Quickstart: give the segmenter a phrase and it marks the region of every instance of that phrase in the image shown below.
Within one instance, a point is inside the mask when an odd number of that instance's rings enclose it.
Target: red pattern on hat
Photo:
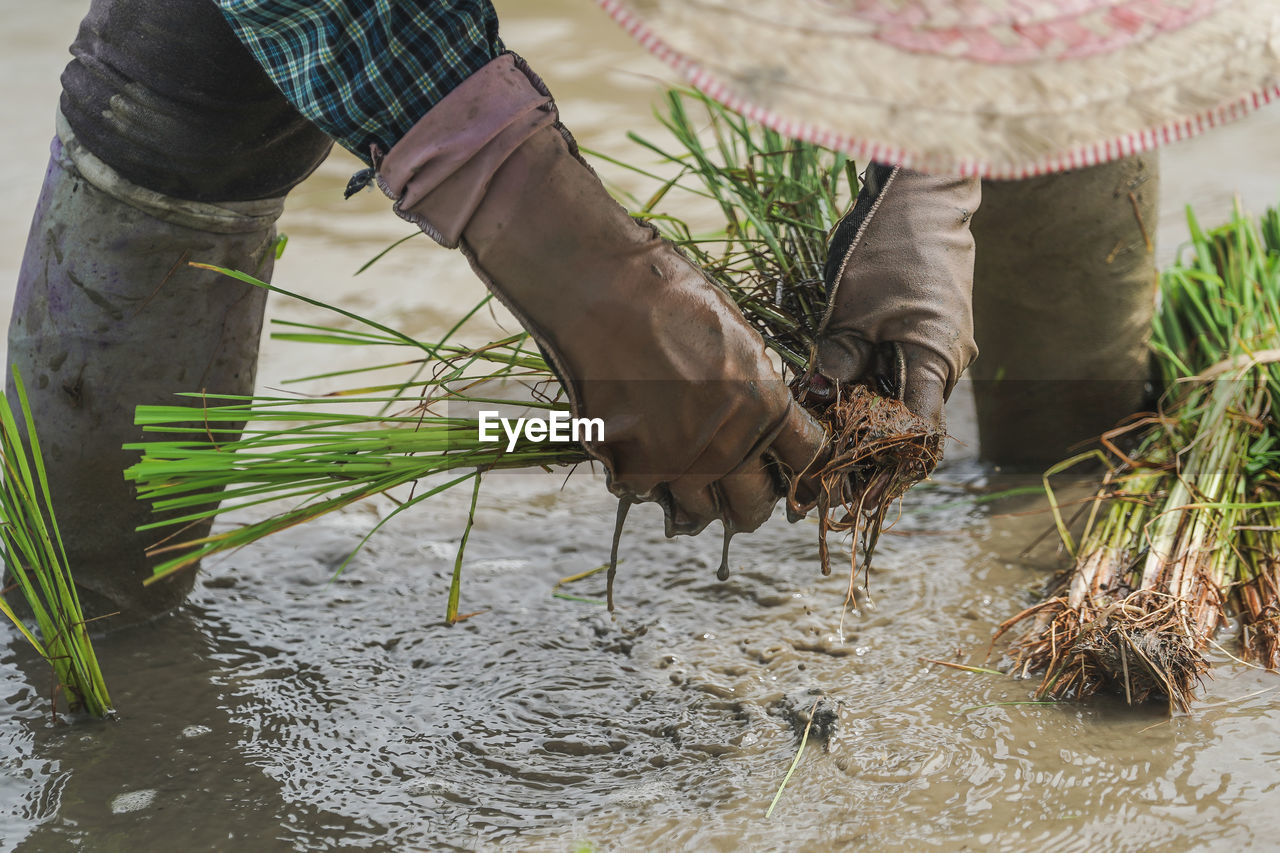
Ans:
[[[837,14],[877,25],[869,35],[880,41],[906,51],[959,58],[988,64],[1077,59],[1113,51],[1168,31],[1180,29],[1213,12],[1222,0],[1129,0],[1105,2],[1098,0],[1056,0],[1047,3],[1024,0],[967,0],[945,3],[928,0],[854,0],[830,4]]]

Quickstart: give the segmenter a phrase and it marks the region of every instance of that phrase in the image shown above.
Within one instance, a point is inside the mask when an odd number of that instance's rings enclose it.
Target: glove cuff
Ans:
[[[556,122],[558,114],[554,101],[543,83],[515,53],[506,53],[485,65],[447,95],[407,132],[378,163],[376,151],[377,183],[384,193],[395,201],[393,210],[446,248],[457,248],[464,228],[484,198],[493,176],[513,152],[537,131]]]

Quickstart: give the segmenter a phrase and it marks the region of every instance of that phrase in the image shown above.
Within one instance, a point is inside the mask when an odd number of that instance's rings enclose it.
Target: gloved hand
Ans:
[[[608,194],[558,122],[555,106],[542,83],[515,55],[507,54],[485,66],[442,100],[379,163],[379,183],[400,213],[445,246],[460,246],[478,275],[539,343],[566,390],[575,416],[604,419],[604,440],[588,444],[588,451],[605,466],[611,491],[625,500],[661,502],[669,535],[698,532],[714,519],[722,519],[727,533],[752,531],[768,518],[784,486],[780,472],[802,472],[823,446],[824,430],[795,403],[767,357],[763,341],[724,292],[653,229],[632,219]]]
[[[980,182],[975,178],[934,177],[874,163],[869,166],[855,206],[834,231],[825,270],[828,307],[819,329],[809,393],[830,394],[835,390],[823,378],[841,383],[866,382],[885,396],[901,399],[915,413],[944,430],[943,405],[959,377],[978,355],[973,336],[972,293],[974,246],[968,223],[980,200]]]

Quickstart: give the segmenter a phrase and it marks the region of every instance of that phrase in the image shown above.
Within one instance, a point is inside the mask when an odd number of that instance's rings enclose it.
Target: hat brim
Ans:
[[[860,159],[900,164],[919,171],[1015,179],[1095,165],[1185,138],[1238,118],[1280,96],[1280,5],[1274,0],[1184,0],[1171,6],[1201,8],[1201,13],[1133,29],[1129,36],[1065,51],[1060,41],[1002,54],[934,38],[935,31],[886,33],[886,28],[840,8],[841,2],[808,0],[596,0],[628,32],[707,95],[783,134],[846,152]],[[1126,3],[1074,4],[1121,8]],[[1149,12],[1160,0],[1142,0]]]

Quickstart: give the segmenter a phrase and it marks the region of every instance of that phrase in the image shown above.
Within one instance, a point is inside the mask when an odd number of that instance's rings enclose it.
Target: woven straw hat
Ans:
[[[900,164],[923,171],[1015,179],[1105,162],[1196,134],[1237,117],[1280,96],[1280,0],[597,0],[628,32],[712,97],[788,135],[846,151],[857,158]]]

